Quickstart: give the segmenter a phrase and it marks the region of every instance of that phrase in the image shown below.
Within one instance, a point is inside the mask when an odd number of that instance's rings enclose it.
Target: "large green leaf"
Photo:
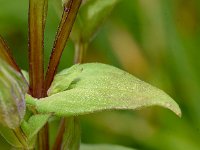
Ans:
[[[90,145],[82,144],[80,148],[80,150],[134,150],[131,148],[127,148],[122,146],[112,145],[101,144],[97,145]]]
[[[175,113],[180,116],[181,112],[179,107],[175,101],[162,91],[142,81],[130,74],[114,67],[108,65],[97,63],[91,63],[87,64],[79,65],[83,70],[79,75],[72,83],[67,90],[42,99],[38,101],[27,95],[26,99],[28,104],[35,105],[38,112],[43,113],[53,113],[59,116],[74,116],[92,113],[106,110],[125,109],[133,110],[151,106],[161,106],[167,108],[171,110]],[[60,83],[64,85],[66,83]],[[57,77],[56,75],[55,81]]]

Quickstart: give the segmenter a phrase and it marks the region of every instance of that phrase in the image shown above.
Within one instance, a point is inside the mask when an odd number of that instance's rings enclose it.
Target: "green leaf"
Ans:
[[[164,92],[142,81],[130,74],[114,67],[108,65],[96,63],[91,63],[87,64],[80,65],[83,69],[79,76],[70,86],[67,90],[39,100],[34,99],[30,96],[27,96],[26,100],[28,104],[35,106],[38,112],[43,113],[53,113],[59,116],[74,116],[87,114],[97,112],[108,110],[124,109],[133,110],[151,106],[161,106],[167,108],[171,110],[178,115],[181,116],[181,111],[179,107],[175,101]]]
[[[72,82],[73,81],[77,78],[80,73],[81,73],[82,69],[80,66],[81,65],[73,65],[75,66],[70,67],[72,68],[66,69],[57,74],[52,83],[51,86],[48,91],[48,96],[52,95],[53,94],[58,93],[67,89]]]
[[[8,143],[14,147],[20,148],[24,147],[22,145],[11,128],[10,130],[8,127],[2,126],[0,123],[0,133],[5,139]]]
[[[29,120],[27,121],[23,121],[21,125],[21,127],[26,136],[27,136],[28,140],[30,140],[31,142],[32,139],[39,131],[47,122],[51,115],[49,114],[39,114],[31,116]]]
[[[131,148],[130,148],[122,147],[124,146],[110,145],[103,144],[95,145],[91,145],[81,144],[80,150],[135,150]]]
[[[14,129],[20,125],[22,119],[23,119],[25,112],[25,103],[24,96],[25,98],[25,93],[27,93],[28,88],[27,84],[21,74],[15,70],[5,62],[4,61],[0,59],[0,106],[0,123],[10,128]]]
[[[77,19],[74,26],[72,34],[72,39],[76,40],[76,41],[81,39],[81,41],[85,39],[86,43],[92,38],[98,29],[99,27],[105,19],[110,13],[114,7],[119,1],[120,0],[87,0],[82,6],[77,17]]]

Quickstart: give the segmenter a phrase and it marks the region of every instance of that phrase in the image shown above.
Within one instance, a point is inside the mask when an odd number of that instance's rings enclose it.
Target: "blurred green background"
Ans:
[[[178,103],[182,109],[183,115],[181,119],[176,116],[170,111],[160,108],[155,107],[133,112],[127,111],[118,111],[94,114],[81,117],[82,131],[82,142],[87,143],[107,143],[118,144],[145,150],[200,150],[200,58],[200,0],[122,0],[115,8],[106,21],[90,45],[84,62],[102,62],[116,66],[125,70],[145,81],[150,83],[162,89],[174,98]],[[11,48],[18,63],[23,69],[28,70],[27,41],[28,22],[27,24],[28,0],[10,1],[0,0],[0,33],[6,40]],[[49,0],[49,11],[47,21],[45,37],[45,64],[47,64],[56,31],[59,21],[58,13],[56,12],[54,0]],[[71,66],[73,62],[74,48],[73,43],[69,41],[61,61],[60,68],[61,69]],[[10,149],[4,139],[0,137],[0,149]]]

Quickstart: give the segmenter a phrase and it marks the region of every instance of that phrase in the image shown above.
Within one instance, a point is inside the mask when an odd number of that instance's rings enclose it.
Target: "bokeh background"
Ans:
[[[200,150],[200,49],[200,0],[122,0],[114,9],[103,25],[90,45],[85,58],[85,62],[101,62],[113,65],[127,71],[143,80],[152,84],[162,89],[174,98],[181,107],[183,115],[181,119],[176,116],[170,111],[160,108],[155,107],[133,112],[127,111],[115,111],[84,116],[81,117],[82,133],[82,142],[87,143],[109,143],[123,145],[144,150]],[[18,63],[23,69],[28,70],[27,41],[27,25],[28,0],[10,1],[0,0],[0,33],[6,40],[10,46]],[[45,39],[45,63],[47,64],[56,31],[59,21],[59,17],[55,7],[55,0],[49,0],[49,11],[46,28]],[[60,70],[73,65],[74,46],[71,40],[69,41],[63,55],[60,66]],[[0,137],[0,149],[11,149],[4,140]],[[54,126],[59,125],[54,122]]]

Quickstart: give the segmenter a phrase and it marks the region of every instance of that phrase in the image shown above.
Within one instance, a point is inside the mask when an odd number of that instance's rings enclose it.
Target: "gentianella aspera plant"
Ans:
[[[0,132],[10,145],[18,149],[61,150],[76,150],[80,149],[85,150],[95,149],[104,150],[129,149],[124,147],[109,145],[93,145],[93,146],[81,144],[80,133],[80,128],[78,116],[108,110],[133,110],[156,105],[164,107],[169,109],[179,116],[181,115],[180,108],[172,98],[162,91],[142,81],[130,74],[115,67],[99,63],[91,63],[81,64],[83,60],[83,56],[88,45],[102,20],[107,16],[114,6],[120,0],[88,0],[84,1],[80,0],[69,0],[57,1],[62,7],[63,12],[54,43],[46,75],[44,75],[44,62],[43,58],[44,48],[44,33],[48,4],[48,0],[29,0],[29,73],[20,69],[11,55],[9,48],[1,36],[0,39],[0,128]],[[73,26],[73,31],[70,37],[74,41],[75,47],[75,65],[56,74],[57,68],[63,51]],[[52,147],[49,146],[49,134],[48,121],[53,118],[61,118],[60,124],[55,141]]]

